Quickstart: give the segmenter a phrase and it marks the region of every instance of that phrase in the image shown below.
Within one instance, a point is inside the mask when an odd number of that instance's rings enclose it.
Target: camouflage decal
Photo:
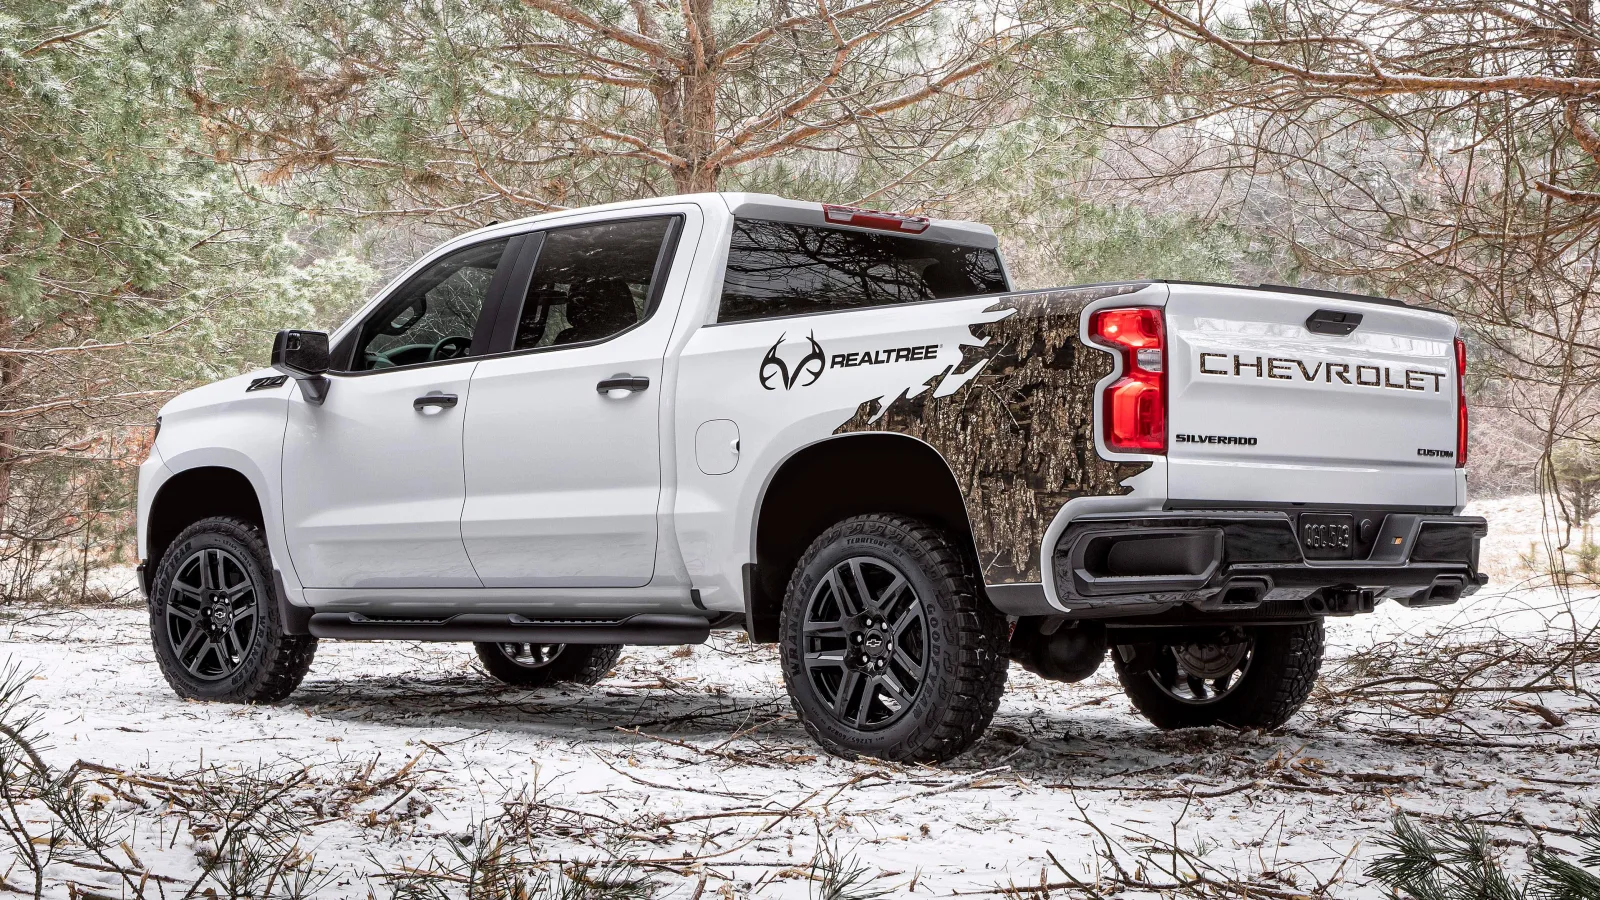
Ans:
[[[1073,497],[1122,495],[1131,491],[1120,483],[1148,468],[1148,463],[1110,462],[1097,455],[1093,432],[1096,383],[1114,370],[1112,355],[1084,346],[1078,336],[1080,314],[1094,300],[1138,292],[1149,284],[1133,283],[1006,295],[984,312],[1016,311],[1007,317],[970,327],[981,346],[966,346],[961,364],[929,380],[914,397],[903,392],[884,408],[878,399],[864,403],[835,433],[894,432],[922,439],[941,453],[952,469],[962,491],[987,584],[1041,581],[1039,549],[1043,534],[1058,511]],[[937,386],[949,378],[957,379],[981,366],[981,370],[948,396],[937,397]]]

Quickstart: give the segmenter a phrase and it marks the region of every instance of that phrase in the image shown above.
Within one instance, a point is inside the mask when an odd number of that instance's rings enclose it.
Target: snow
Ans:
[[[1158,731],[1135,715],[1108,666],[1080,685],[1046,683],[1013,666],[1006,700],[984,741],[957,761],[939,768],[840,760],[821,754],[792,716],[772,650],[724,633],[695,648],[631,648],[599,687],[523,691],[489,681],[467,645],[323,642],[306,683],[287,701],[266,708],[182,702],[166,687],[152,658],[142,609],[9,610],[0,625],[0,656],[34,672],[27,708],[38,713],[45,760],[61,769],[81,760],[125,775],[98,774],[109,804],[132,815],[128,849],[150,872],[186,883],[198,876],[208,830],[172,801],[178,783],[216,791],[256,778],[287,785],[302,816],[300,843],[327,879],[318,897],[389,896],[397,872],[448,857],[483,820],[529,799],[542,811],[526,838],[541,860],[628,859],[659,880],[665,897],[813,897],[818,847],[856,860],[893,896],[983,894],[1114,873],[1100,854],[1108,841],[1131,879],[1167,883],[1173,844],[1189,855],[1180,865],[1297,894],[1381,897],[1363,872],[1393,814],[1480,816],[1512,854],[1541,840],[1560,848],[1584,807],[1599,804],[1600,700],[1591,692],[1600,664],[1589,630],[1600,620],[1593,592],[1490,587],[1458,605],[1423,611],[1384,604],[1375,615],[1329,621],[1324,677],[1307,708],[1280,732]],[[1481,507],[1510,536],[1485,549],[1498,582],[1519,583],[1516,553],[1537,530],[1538,505],[1525,499]],[[130,895],[112,873],[64,865],[53,868],[47,895],[68,896],[67,880],[113,897]],[[1440,691],[1471,671],[1466,691]]]

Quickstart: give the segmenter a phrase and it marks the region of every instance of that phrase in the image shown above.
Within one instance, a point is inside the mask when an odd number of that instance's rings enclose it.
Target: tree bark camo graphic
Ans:
[[[895,432],[923,440],[942,454],[954,473],[964,499],[986,583],[993,584],[1041,581],[1040,541],[1053,516],[1074,497],[1120,495],[1131,491],[1120,483],[1148,468],[1148,463],[1111,463],[1096,454],[1094,436],[1095,384],[1113,370],[1113,356],[1084,346],[1078,335],[1079,318],[1087,305],[1097,299],[1134,293],[1148,286],[1145,282],[1006,295],[985,312],[1016,311],[1006,318],[970,327],[975,338],[988,340],[980,347],[965,347],[962,363],[929,380],[915,397],[903,392],[884,408],[879,398],[865,403],[834,433]],[[947,377],[959,376],[983,364],[977,376],[949,396],[934,398],[934,389]]]

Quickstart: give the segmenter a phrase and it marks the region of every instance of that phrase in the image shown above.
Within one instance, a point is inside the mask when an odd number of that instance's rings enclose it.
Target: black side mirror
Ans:
[[[276,335],[271,357],[272,368],[297,379],[308,402],[319,405],[325,400],[329,383],[325,375],[330,367],[329,339],[326,333],[313,331],[283,330]]]

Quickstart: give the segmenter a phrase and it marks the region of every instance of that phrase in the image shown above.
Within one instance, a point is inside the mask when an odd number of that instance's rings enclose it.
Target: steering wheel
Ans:
[[[463,356],[470,350],[472,338],[463,336],[450,336],[442,339],[433,346],[429,356],[429,361],[435,361],[451,359]]]

